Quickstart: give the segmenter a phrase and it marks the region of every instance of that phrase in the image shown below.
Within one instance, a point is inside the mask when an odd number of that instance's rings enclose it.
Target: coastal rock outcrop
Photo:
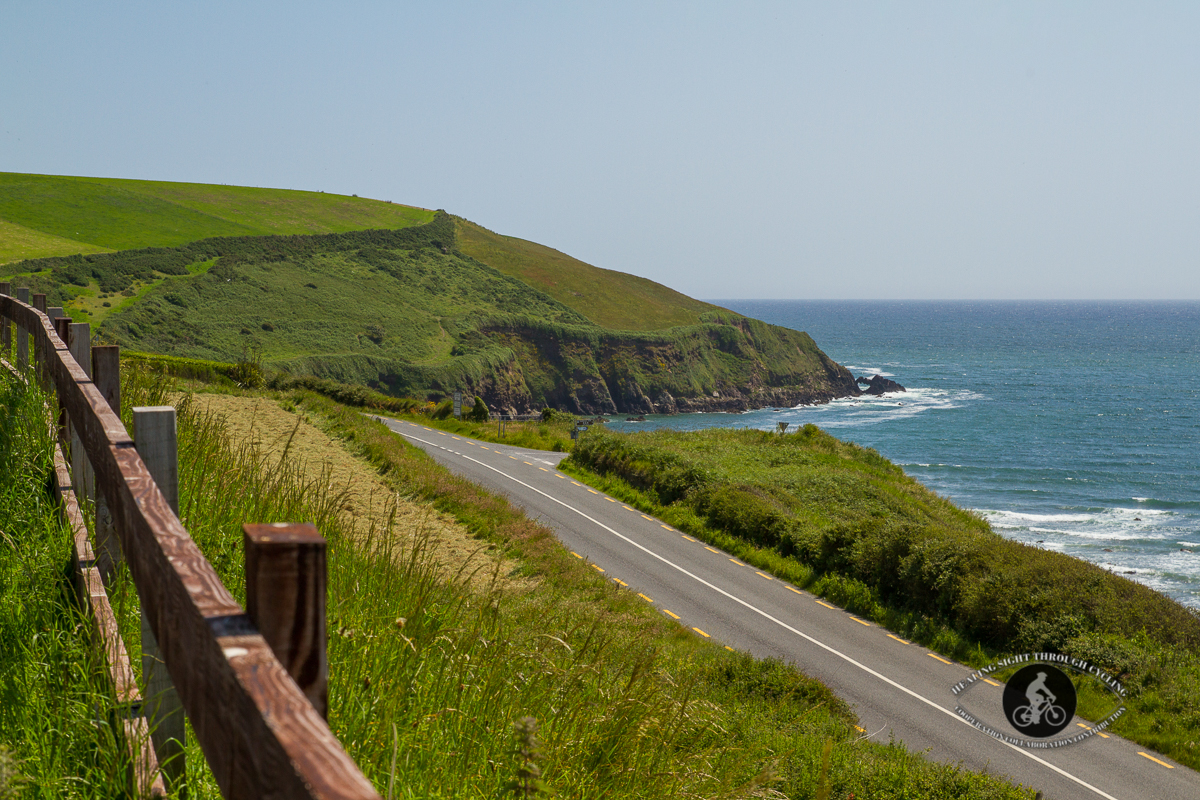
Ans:
[[[862,393],[868,395],[879,396],[886,393],[899,392],[906,392],[906,388],[899,383],[883,377],[882,375],[877,374],[869,378],[859,376],[856,380],[857,384],[866,386]]]

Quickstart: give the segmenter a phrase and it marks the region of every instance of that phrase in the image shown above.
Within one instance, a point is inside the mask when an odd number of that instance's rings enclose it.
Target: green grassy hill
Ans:
[[[0,264],[33,258],[149,247],[173,247],[209,237],[285,234],[313,234],[377,228],[399,228],[430,221],[433,211],[376,200],[315,192],[137,180],[0,173]]]
[[[383,201],[317,192],[155,181],[0,173],[0,265],[31,259],[152,247],[174,247],[212,237],[334,233],[368,229],[397,229],[431,221],[433,211]],[[455,219],[458,247],[462,253],[539,289],[596,324],[613,330],[656,330],[699,323],[701,314],[718,309],[647,279],[588,265],[556,250],[519,238],[499,235],[466,220]],[[104,318],[100,302],[81,306],[100,319]]]
[[[457,389],[482,396],[492,408],[521,413],[549,406],[582,414],[729,410],[827,400],[856,392],[851,375],[824,355],[808,335],[763,323],[723,310],[701,312],[692,324],[651,331],[616,330],[598,325],[538,287],[482,263],[459,250],[456,219],[439,211],[430,223],[396,230],[373,230],[311,236],[217,237],[174,248],[151,248],[33,260],[10,266],[31,289],[47,292],[51,305],[64,305],[73,318],[93,321],[101,337],[135,350],[230,363],[251,355],[278,371],[370,386],[392,394],[438,399]],[[651,283],[662,297],[670,291]]]
[[[0,173],[0,257],[40,256],[0,266],[0,275],[44,293],[77,321],[90,321],[101,337],[140,351],[227,362],[252,356],[281,371],[365,385],[387,392],[437,399],[457,389],[480,395],[494,408],[523,412],[549,406],[580,413],[729,410],[820,401],[858,392],[849,373],[826,357],[808,335],[745,318],[639,277],[595,267],[533,242],[502,236],[451,215],[383,202],[318,193],[188,184]]]

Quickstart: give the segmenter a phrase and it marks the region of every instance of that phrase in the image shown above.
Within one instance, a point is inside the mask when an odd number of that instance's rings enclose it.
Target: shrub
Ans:
[[[466,415],[469,420],[477,422],[487,422],[489,418],[489,410],[485,402],[480,396],[476,395],[474,405]]]
[[[453,400],[447,399],[438,404],[434,409],[430,415],[433,419],[442,420],[449,418],[453,412]]]

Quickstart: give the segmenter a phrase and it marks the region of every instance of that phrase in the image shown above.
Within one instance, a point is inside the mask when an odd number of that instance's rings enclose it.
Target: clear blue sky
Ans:
[[[542,242],[600,266],[644,275],[702,298],[1200,298],[1200,4],[1194,3],[508,3],[56,2],[4,2],[0,20],[0,170],[316,189],[446,209],[498,231]]]

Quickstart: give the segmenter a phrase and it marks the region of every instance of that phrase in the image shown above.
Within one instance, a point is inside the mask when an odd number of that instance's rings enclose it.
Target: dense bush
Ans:
[[[474,404],[467,414],[465,415],[468,420],[478,422],[486,422],[489,420],[490,412],[485,402],[480,396],[476,395],[474,399]]]
[[[819,574],[841,574],[869,588],[878,602],[937,618],[977,640],[1000,649],[1061,650],[1084,634],[1132,636],[1142,630],[1163,645],[1200,646],[1200,619],[1180,605],[1146,587],[1076,558],[1007,540],[994,533],[983,519],[932,493],[875,452],[841,442],[810,425],[789,436],[750,430],[721,430],[625,434],[597,431],[579,441],[571,461],[602,474],[611,474],[652,493],[663,506],[685,506],[711,526],[748,542],[795,558]]]

